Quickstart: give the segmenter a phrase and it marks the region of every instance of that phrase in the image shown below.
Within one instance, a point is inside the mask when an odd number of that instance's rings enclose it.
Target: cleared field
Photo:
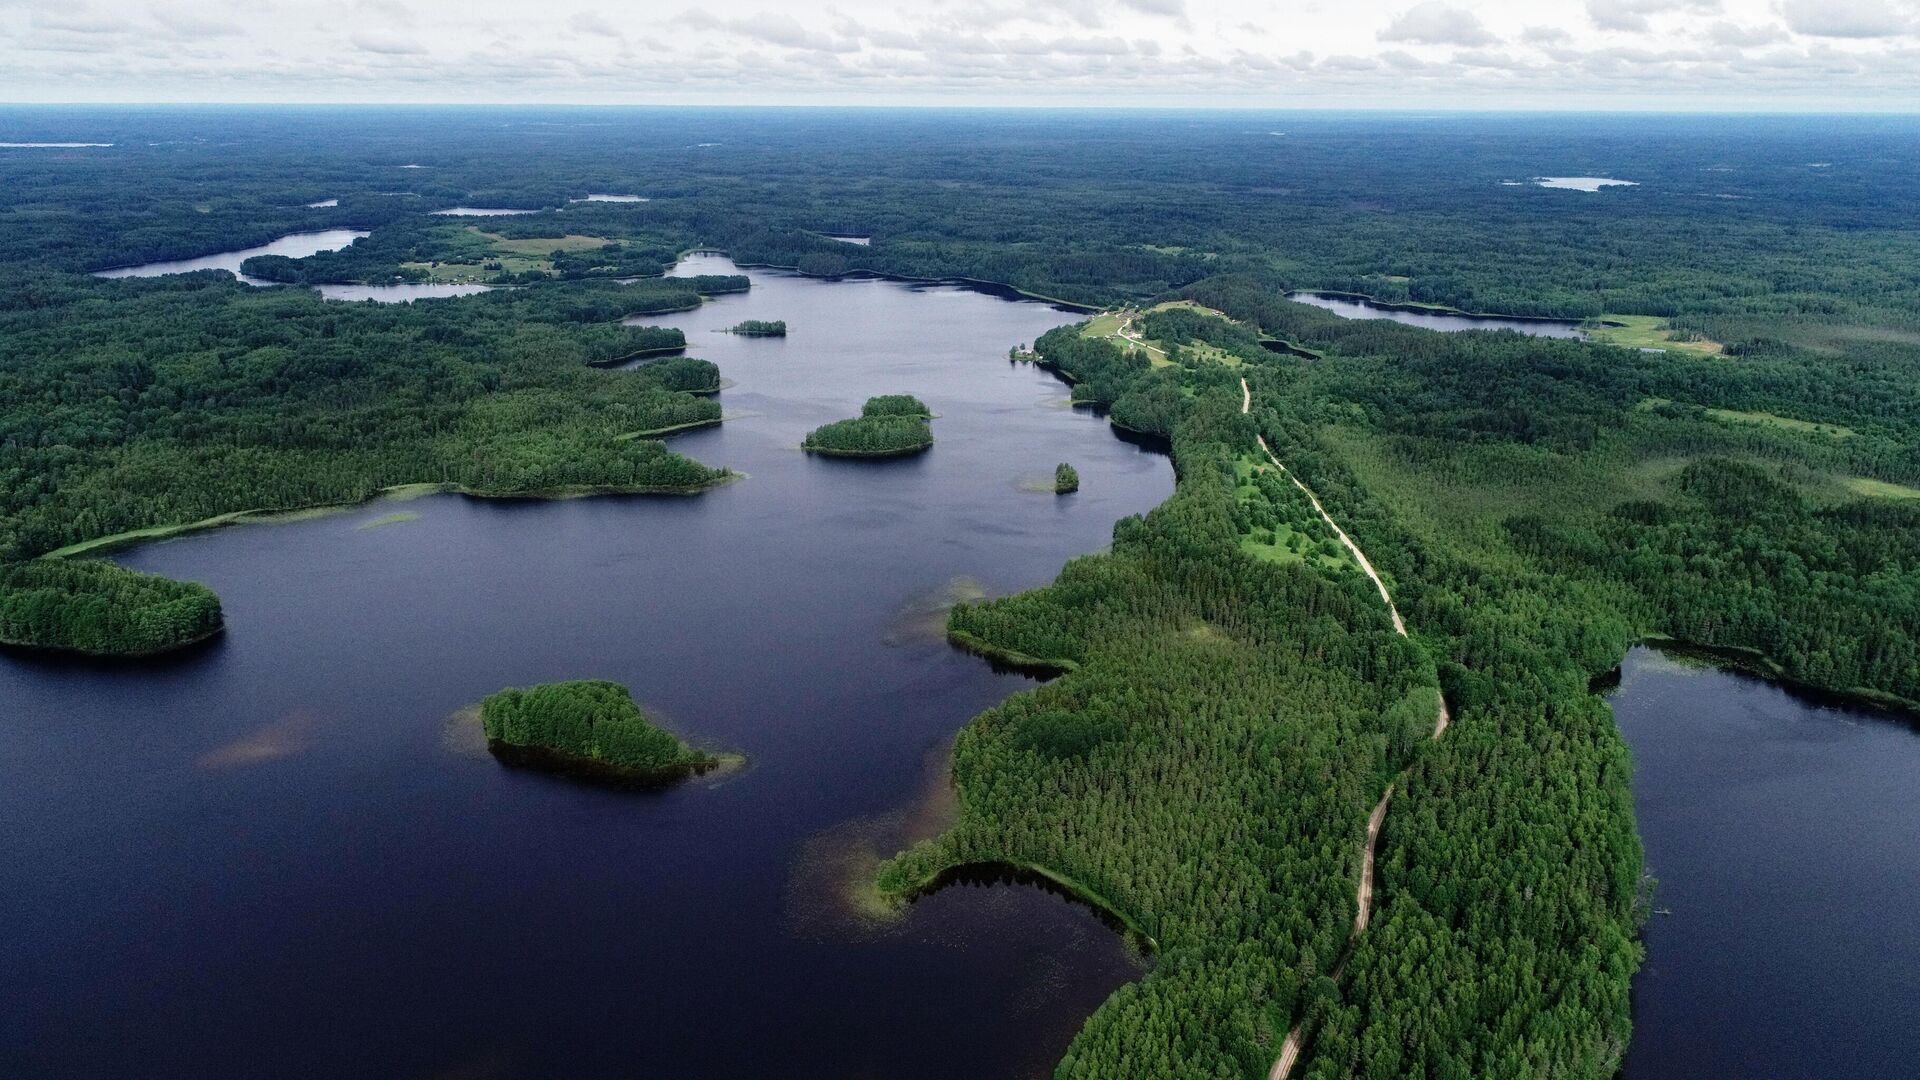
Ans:
[[[1844,480],[1845,488],[1858,495],[1869,497],[1901,499],[1920,499],[1920,489],[1913,488],[1863,477],[1849,477]]]
[[[1720,355],[1725,351],[1721,343],[1705,339],[1683,340],[1674,336],[1667,319],[1655,316],[1609,314],[1580,328],[1592,340],[1625,347],[1693,352],[1705,355]],[[1622,325],[1601,325],[1605,322]]]

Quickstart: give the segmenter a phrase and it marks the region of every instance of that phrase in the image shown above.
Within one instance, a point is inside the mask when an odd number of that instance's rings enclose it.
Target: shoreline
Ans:
[[[1042,302],[1079,314],[1096,314],[1104,309],[1097,306],[1032,292],[1007,283],[956,275],[934,278],[900,274],[862,268],[852,268],[838,275],[822,275],[808,274],[793,265],[751,262],[734,262],[741,269],[768,269],[785,271],[816,280],[829,281],[853,279],[884,280],[907,284],[964,286],[982,291],[999,290],[1012,293],[1031,301]],[[682,260],[692,255],[711,254],[733,259],[732,253],[720,248],[703,246],[680,252],[678,257]]]
[[[405,501],[430,495],[451,494],[480,499],[544,501],[603,496],[632,495],[695,495],[731,483],[743,475],[728,469],[723,476],[693,487],[672,487],[583,485],[513,492],[487,492],[449,483],[405,483],[384,487],[363,498],[277,509],[259,508],[227,512],[193,522],[141,528],[79,542],[34,556],[40,559],[65,559],[128,549],[137,545],[242,524],[282,524],[342,511],[384,500]]]
[[[1560,316],[1516,315],[1470,311],[1443,305],[1425,305],[1414,302],[1385,301],[1367,294],[1333,289],[1302,288],[1286,290],[1283,295],[1286,299],[1298,303],[1303,302],[1293,299],[1299,295],[1311,295],[1350,301],[1358,301],[1381,310],[1485,320],[1491,320],[1569,324],[1576,329],[1587,323],[1617,327],[1625,324],[1612,323],[1598,317],[1573,318]]]

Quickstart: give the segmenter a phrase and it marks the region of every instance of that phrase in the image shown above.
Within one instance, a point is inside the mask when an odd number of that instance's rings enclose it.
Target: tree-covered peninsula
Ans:
[[[929,448],[934,442],[930,424],[931,414],[926,405],[911,395],[898,394],[872,397],[864,404],[861,416],[824,425],[808,433],[802,447],[810,452],[833,456],[864,457],[888,457],[915,453]]]
[[[708,771],[724,763],[724,756],[696,749],[652,721],[619,683],[601,680],[579,680],[500,690],[481,702],[480,716],[490,748],[505,762],[605,779],[649,783],[665,782]]]
[[[167,652],[217,635],[223,626],[221,607],[215,595],[202,585],[134,571],[104,561],[44,559],[0,565],[0,644],[64,650],[102,656],[140,656]]]

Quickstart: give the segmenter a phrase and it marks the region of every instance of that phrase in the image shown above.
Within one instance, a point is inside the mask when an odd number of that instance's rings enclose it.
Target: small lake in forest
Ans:
[[[1637,181],[1591,176],[1543,176],[1532,178],[1531,183],[1536,186],[1553,189],[1570,190],[1593,193],[1608,187],[1639,186]]]
[[[350,284],[321,284],[312,286],[325,300],[356,301],[371,300],[382,303],[405,302],[424,299],[465,296],[488,291],[494,286],[474,283],[432,282],[404,282],[378,285]]]
[[[245,283],[256,285],[269,285],[277,283],[249,277],[240,273],[240,267],[247,258],[259,255],[280,255],[292,258],[302,258],[324,251],[335,250],[349,245],[355,240],[370,234],[364,230],[331,229],[284,236],[263,245],[188,259],[161,261],[96,271],[94,276],[105,278],[148,277],[210,269],[228,270]]]
[[[1489,330],[1512,330],[1532,336],[1575,339],[1581,338],[1580,323],[1572,320],[1529,319],[1431,311],[1382,303],[1352,295],[1305,291],[1288,293],[1288,299],[1331,311],[1346,319],[1383,319],[1413,326],[1442,331]]]
[[[531,215],[540,211],[529,209],[473,207],[458,206],[432,211],[431,214],[439,216],[474,217]]]
[[[1645,936],[1646,960],[1634,983],[1634,1032],[1625,1063],[1624,1080],[1691,1080],[1702,1077],[1830,1078],[1911,1076],[1920,1057],[1920,922],[1913,918],[1920,877],[1920,729],[1898,715],[1814,700],[1755,677],[1641,647],[1628,654],[1612,702],[1617,722],[1635,757],[1634,800],[1649,872],[1658,879]]]
[[[585,202],[590,203],[596,202],[611,203],[637,203],[650,201],[647,197],[629,194],[591,193],[582,198],[568,200],[575,203]]]
[[[942,751],[971,715],[1032,683],[951,648],[941,636],[946,599],[1044,585],[1069,558],[1104,546],[1117,519],[1158,505],[1174,485],[1168,458],[1118,438],[1103,418],[1067,407],[1067,386],[1005,351],[1075,316],[968,290],[751,272],[753,291],[660,319],[723,369],[726,424],[674,436],[675,449],[748,477],[698,496],[497,502],[447,496],[379,503],[291,524],[239,526],[132,549],[123,563],[213,586],[229,617],[225,636],[174,659],[124,666],[0,652],[0,819],[25,826],[0,830],[0,959],[10,1003],[0,1014],[0,1076],[320,1076],[993,1078],[1047,1076],[1084,1017],[1143,966],[1093,912],[1033,886],[957,884],[915,904],[895,923],[862,920],[841,897],[877,855],[937,823],[928,795],[946,790]],[[748,755],[745,771],[649,794],[613,792],[501,767],[456,712],[502,686],[581,677],[613,678],[692,741]],[[868,463],[806,456],[797,448],[806,431],[895,390],[918,394],[936,410],[936,446],[913,459]],[[1022,490],[1064,460],[1076,465],[1083,488],[1066,498]],[[747,318],[786,320],[787,338],[751,338],[719,332]],[[724,258],[698,257],[680,272],[732,273]]]

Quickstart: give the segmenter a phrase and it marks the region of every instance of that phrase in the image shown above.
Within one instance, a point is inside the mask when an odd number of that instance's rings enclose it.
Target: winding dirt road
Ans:
[[[1356,943],[1371,921],[1375,880],[1375,862],[1379,837],[1394,789],[1390,783],[1369,817],[1356,896],[1357,911],[1347,950],[1332,970],[1332,978],[1339,979]],[[1405,625],[1383,581],[1363,552],[1326,511],[1312,491],[1278,460],[1262,435],[1255,435],[1258,443],[1272,465],[1289,478],[1306,497],[1324,522],[1334,533],[1376,588],[1387,608],[1395,631],[1404,638],[1408,636]],[[1303,1030],[1298,1025],[1288,1032],[1269,1074],[1269,1080],[1287,1080],[1303,1048]],[[1439,701],[1433,738],[1439,739],[1450,724],[1450,714],[1443,695]],[[1251,394],[1247,380],[1242,376],[1242,414],[1250,414]]]

